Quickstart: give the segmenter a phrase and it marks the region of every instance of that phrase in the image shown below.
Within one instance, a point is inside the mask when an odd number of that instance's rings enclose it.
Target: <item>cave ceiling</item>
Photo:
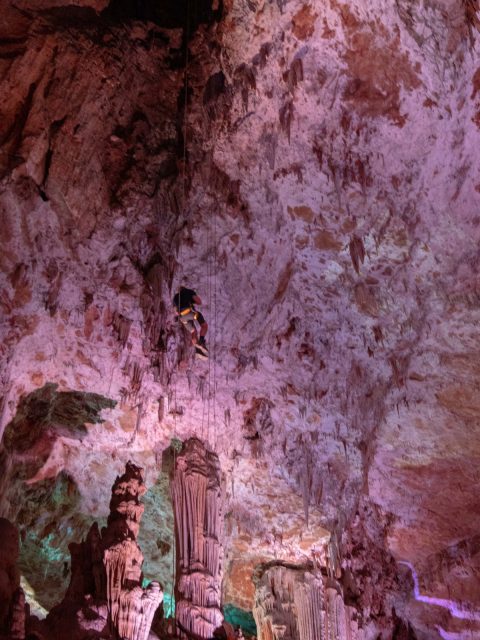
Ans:
[[[0,35],[0,376],[2,443],[1,514],[17,524],[31,554],[21,562],[33,582],[37,564],[54,562],[58,578],[41,598],[48,609],[61,586],[67,544],[83,535],[93,520],[107,517],[110,487],[129,459],[145,469],[147,490],[144,517],[147,575],[169,581],[172,525],[165,451],[195,435],[218,452],[225,483],[226,601],[249,611],[253,605],[252,571],[260,563],[275,560],[301,563],[333,553],[361,533],[366,542],[356,564],[380,580],[382,560],[392,561],[399,593],[392,600],[422,638],[473,638],[480,634],[479,563],[480,499],[480,251],[480,69],[477,1],[354,0],[350,1],[242,0],[155,3],[96,0],[1,0]],[[174,290],[182,283],[197,290],[208,325],[209,361],[198,360],[170,305]]]

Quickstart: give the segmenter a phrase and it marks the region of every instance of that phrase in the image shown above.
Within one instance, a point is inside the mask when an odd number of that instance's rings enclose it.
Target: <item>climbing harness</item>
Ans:
[[[196,311],[193,308],[189,307],[179,312],[179,315],[182,316],[188,315],[189,313],[193,312],[195,315],[196,316],[198,315]],[[196,317],[194,318],[197,319]]]

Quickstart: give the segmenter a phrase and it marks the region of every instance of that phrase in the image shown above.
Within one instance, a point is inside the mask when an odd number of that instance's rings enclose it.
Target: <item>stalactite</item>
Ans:
[[[180,630],[184,629],[203,638],[210,638],[214,630],[221,625],[223,618],[220,608],[221,603],[223,521],[220,466],[216,454],[208,451],[200,440],[193,438],[186,442],[177,457],[171,485],[172,496],[174,507],[177,548],[177,573],[175,589],[177,598],[176,615]]]
[[[355,609],[345,606],[342,593],[339,585],[329,580],[327,587],[321,572],[310,567],[296,567],[277,564],[260,569],[255,578],[257,585],[255,604],[253,612],[257,624],[258,640],[364,640],[363,630],[358,628]]]
[[[121,314],[119,312],[115,311],[112,318],[112,326],[115,333],[122,347],[125,348],[130,334],[131,324],[132,326],[132,320],[127,318]]]

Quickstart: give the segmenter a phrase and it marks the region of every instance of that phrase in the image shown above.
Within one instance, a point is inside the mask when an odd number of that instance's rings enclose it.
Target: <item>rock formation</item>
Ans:
[[[153,616],[162,599],[162,593],[157,582],[150,583],[146,589],[142,589],[142,572],[143,556],[136,540],[139,532],[140,521],[144,508],[139,500],[146,490],[140,468],[128,461],[124,476],[117,479],[113,487],[108,525],[102,532],[103,564],[105,569],[106,587],[106,596],[111,624],[116,635],[122,640],[147,640]]]
[[[2,0],[0,26],[0,428],[0,514],[16,525],[22,541],[20,565],[29,599],[50,610],[67,585],[68,543],[84,538],[93,521],[108,517],[98,487],[110,487],[130,456],[145,470],[152,508],[143,516],[142,531],[148,530],[145,576],[165,582],[171,572],[174,545],[171,500],[158,486],[161,458],[175,436],[184,442],[196,437],[213,445],[225,477],[225,602],[250,615],[256,594],[251,578],[257,566],[274,561],[299,567],[312,563],[341,584],[344,602],[360,611],[363,627],[388,637],[398,625],[391,611],[420,637],[437,640],[479,633],[480,429],[480,254],[479,250],[480,48],[479,0],[53,0]],[[105,628],[108,596],[120,597],[114,572],[107,575],[102,556],[76,548],[81,573],[70,593],[102,593],[103,601],[84,600],[82,625]],[[171,313],[172,289],[182,282],[198,290],[209,329],[210,362],[195,361],[189,340]],[[197,606],[198,616],[218,616],[217,574],[193,579],[194,567],[185,556],[184,585],[177,584],[178,609],[193,621],[193,602],[211,589],[213,606]],[[323,548],[338,541],[337,570],[330,576]],[[93,529],[88,540],[103,553],[101,533]],[[111,567],[117,567],[116,544],[112,539]],[[110,614],[124,622],[112,600]],[[169,527],[158,533],[167,512]],[[137,576],[137,565],[121,569]]]
[[[312,567],[288,566],[273,563],[266,567],[259,569],[256,578],[257,586],[254,612],[259,640],[364,640],[366,635],[358,623],[359,614],[354,608],[346,606],[340,585],[334,581],[323,576],[321,571]]]
[[[158,582],[151,582],[146,589],[142,588],[143,576],[142,572],[143,556],[137,542],[137,538],[144,507],[139,500],[146,491],[141,469],[128,461],[124,474],[116,479],[113,487],[107,526],[99,533],[97,525],[93,525],[85,541],[71,545],[72,566],[70,584],[63,603],[54,609],[47,619],[47,625],[56,632],[75,633],[74,638],[81,638],[94,629],[103,633],[109,628],[113,638],[120,640],[147,640],[155,611],[161,602],[163,594]]]
[[[20,586],[20,574],[17,566],[19,551],[19,537],[17,528],[4,518],[0,518],[0,637],[5,637],[11,640],[25,640],[25,622],[26,616],[25,595]]]
[[[26,626],[28,606],[26,605],[25,592],[19,587],[14,593],[12,598],[9,631],[9,636],[10,640],[24,640],[26,633]]]
[[[211,638],[214,630],[220,626],[223,620],[221,609],[221,589],[223,573],[223,507],[221,475],[218,456],[207,449],[199,439],[193,438],[184,443],[181,451],[176,455],[171,487],[175,518],[176,552],[176,617],[181,637],[186,637],[183,631],[191,632],[202,638]]]

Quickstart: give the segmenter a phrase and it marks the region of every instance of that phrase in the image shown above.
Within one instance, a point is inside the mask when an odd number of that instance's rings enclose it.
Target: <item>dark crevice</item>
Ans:
[[[24,452],[34,445],[51,426],[55,425],[58,433],[66,434],[70,437],[76,437],[81,439],[86,432],[85,424],[98,423],[104,422],[99,413],[104,409],[115,407],[117,401],[94,393],[79,391],[58,391],[58,384],[47,382],[44,386],[23,397],[18,404],[16,415],[6,427],[3,437],[2,443],[7,452]]]
[[[55,7],[37,12],[52,26],[59,29],[73,29],[95,27],[106,29],[135,21],[146,23],[151,23],[163,29],[183,29],[188,35],[187,41],[193,35],[200,24],[211,24],[222,19],[223,11],[223,0],[219,1],[218,8],[213,9],[211,0],[169,0],[160,2],[153,0],[112,0],[99,16],[93,8],[73,6]]]
[[[46,187],[45,186],[47,182],[51,165],[53,154],[53,142],[57,134],[65,122],[67,118],[66,116],[61,119],[53,121],[50,126],[49,137],[49,147],[46,154],[45,162],[44,175],[42,183],[42,187]],[[48,202],[48,198],[44,192],[40,189],[41,198]]]
[[[23,55],[26,51],[26,47],[21,47],[15,48],[14,46],[9,48],[4,49],[0,48],[0,59],[6,60],[10,59],[14,59],[18,57]]]
[[[221,19],[223,11],[223,3],[219,2],[218,9],[212,9],[212,0],[169,0],[161,2],[156,2],[152,0],[112,0],[102,14],[103,18],[114,23],[135,20],[146,22],[151,22],[163,28],[185,28],[190,37],[201,24],[210,24]]]
[[[6,157],[6,161],[2,172],[2,167],[0,167],[0,177],[1,177],[20,164],[23,160],[21,156],[17,154],[21,144],[23,131],[31,109],[34,95],[37,87],[36,83],[31,83],[27,95],[16,116],[13,122],[6,132],[0,140],[0,146],[8,145],[4,153]]]
[[[39,187],[38,191],[41,198],[44,202],[48,202],[49,200],[49,198],[48,197],[43,189]]]
[[[28,89],[28,93],[19,111],[17,116],[12,124],[0,139],[0,146],[5,144],[11,139],[14,144],[15,151],[18,147],[20,141],[23,129],[29,113],[32,106],[33,96],[37,87],[36,83],[33,81]]]

